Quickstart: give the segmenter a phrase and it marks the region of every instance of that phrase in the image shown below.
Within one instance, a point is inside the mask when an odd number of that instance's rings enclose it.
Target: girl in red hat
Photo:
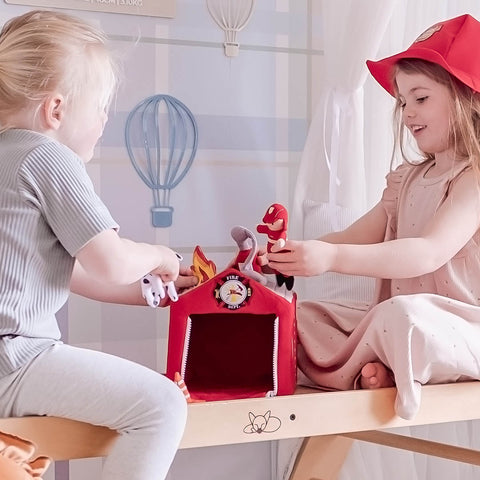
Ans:
[[[375,299],[367,312],[325,302],[301,302],[298,309],[299,363],[303,381],[330,389],[397,387],[396,411],[402,418],[413,418],[420,405],[421,384],[480,379],[480,62],[474,60],[472,46],[480,41],[480,23],[468,14],[432,26],[404,52],[377,62],[367,62],[370,71],[383,87],[396,98],[396,145],[404,159],[403,164],[387,175],[386,187],[378,204],[344,231],[330,233],[318,240],[302,241],[287,240],[284,253],[268,253],[269,265],[285,275],[310,276],[330,271],[378,278]],[[407,137],[414,139],[422,157],[417,161],[409,160],[404,147]]]

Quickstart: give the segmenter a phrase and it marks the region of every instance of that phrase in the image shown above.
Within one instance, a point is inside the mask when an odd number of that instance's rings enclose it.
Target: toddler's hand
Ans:
[[[173,301],[177,301],[178,297],[174,282],[178,277],[180,269],[179,261],[182,260],[182,256],[165,246],[157,245],[157,248],[161,250],[162,262],[157,268],[142,278],[141,281],[142,294],[149,306],[154,307],[160,306],[161,302],[167,295]]]
[[[178,295],[173,281],[163,283],[159,276],[150,274],[146,274],[141,280],[142,294],[148,305],[154,308],[160,306],[162,300],[168,295],[170,300],[176,302],[178,299]]]
[[[163,283],[158,275],[146,274],[141,280],[142,295],[146,301],[149,306],[154,308],[159,306],[162,299],[165,298],[165,289]]]
[[[179,275],[175,283],[176,291],[180,294],[185,292],[194,287],[198,284],[198,277],[194,275],[193,270],[189,267],[181,267]]]
[[[141,280],[142,294],[148,305],[154,308],[161,306],[165,306],[168,302],[167,296],[172,301],[178,301],[178,293],[183,293],[197,284],[198,280],[196,276],[194,276],[190,268],[181,267],[180,270],[180,274],[175,282],[171,281],[164,283],[158,275],[150,274],[145,275]]]
[[[164,283],[171,282],[175,281],[179,275],[179,271],[180,267],[179,262],[182,258],[181,256],[169,248],[161,245],[156,245],[160,252],[161,263],[154,269],[149,273],[160,276]]]

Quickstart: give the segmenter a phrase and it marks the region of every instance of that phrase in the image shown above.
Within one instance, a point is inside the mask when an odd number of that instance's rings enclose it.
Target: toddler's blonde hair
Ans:
[[[480,180],[480,93],[476,92],[447,72],[444,68],[437,64],[419,59],[401,59],[397,64],[394,72],[394,78],[399,70],[408,74],[418,73],[423,74],[435,81],[447,87],[451,95],[450,103],[451,107],[449,120],[450,142],[454,149],[455,155],[460,159],[468,159]],[[410,162],[405,152],[405,130],[402,119],[402,104],[397,95],[397,101],[394,113],[395,131],[395,148],[400,150],[403,159]],[[421,152],[425,161],[432,160],[435,155],[427,152]],[[395,83],[395,90],[398,91]]]
[[[117,66],[108,48],[106,35],[100,30],[78,18],[66,14],[50,11],[35,10],[14,18],[6,23],[0,33],[0,131],[11,127],[9,120],[11,116],[25,109],[38,109],[45,98],[54,93],[63,94],[69,108],[75,108],[88,98],[97,103],[100,110],[108,108],[117,83]]]

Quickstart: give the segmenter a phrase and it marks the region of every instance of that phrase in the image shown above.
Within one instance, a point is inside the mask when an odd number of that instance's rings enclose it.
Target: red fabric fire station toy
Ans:
[[[265,275],[257,263],[257,242],[253,233],[243,227],[232,228],[232,236],[239,246],[239,252],[233,264],[218,274],[214,263],[206,259],[198,246],[195,250],[193,268],[202,283],[178,297],[178,301],[171,303],[166,375],[173,380],[181,375],[193,400],[221,400],[225,399],[285,395],[293,393],[296,383],[296,294],[284,286],[279,286],[273,275]]]

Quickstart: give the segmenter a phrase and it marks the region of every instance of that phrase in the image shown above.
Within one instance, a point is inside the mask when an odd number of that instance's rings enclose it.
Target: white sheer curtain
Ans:
[[[291,236],[304,239],[316,238],[327,232],[344,228],[366,211],[368,204],[367,172],[364,150],[364,84],[368,74],[366,59],[375,58],[397,0],[325,0],[321,2],[320,18],[322,22],[324,59],[321,77],[312,81],[321,84],[320,97],[314,113],[301,160],[292,211]],[[358,306],[369,303],[373,289],[373,283],[361,278],[330,273],[323,276],[307,280],[300,278],[296,280],[296,287],[300,298],[316,299],[321,293],[322,298],[354,302]]]
[[[335,211],[335,207],[340,206],[358,213],[366,209],[367,203],[364,152],[363,123],[363,86],[368,72],[365,65],[366,59],[375,57],[389,19],[397,0],[324,0],[322,4],[321,18],[324,35],[324,67],[321,78],[313,80],[322,84],[320,99],[315,109],[300,166],[292,215],[296,236],[304,235],[304,202],[308,201],[320,204],[325,204],[331,218],[333,226],[338,228]]]
[[[322,84],[322,92],[314,113],[301,161],[292,214],[292,230],[297,238],[312,238],[326,231],[343,227],[378,201],[389,166],[392,145],[391,118],[392,99],[368,74],[365,64],[366,58],[377,59],[393,54],[409,46],[419,34],[436,22],[468,12],[480,20],[480,2],[476,0],[370,0],[322,0],[321,20],[323,24],[325,67],[322,71],[322,79],[312,79]],[[474,480],[480,478],[480,468],[464,464],[355,441],[338,480]],[[395,433],[406,433],[429,439],[478,449],[480,445],[480,421],[472,421],[399,429]],[[279,442],[276,455],[277,471],[276,479],[288,480],[295,453],[301,442],[297,440]],[[313,295],[312,290],[322,288],[318,282],[314,288],[300,290],[299,294]],[[343,279],[333,279],[344,283],[340,291],[353,286],[345,283]],[[295,282],[302,289],[307,283]],[[356,293],[351,291],[351,299],[356,300]]]

